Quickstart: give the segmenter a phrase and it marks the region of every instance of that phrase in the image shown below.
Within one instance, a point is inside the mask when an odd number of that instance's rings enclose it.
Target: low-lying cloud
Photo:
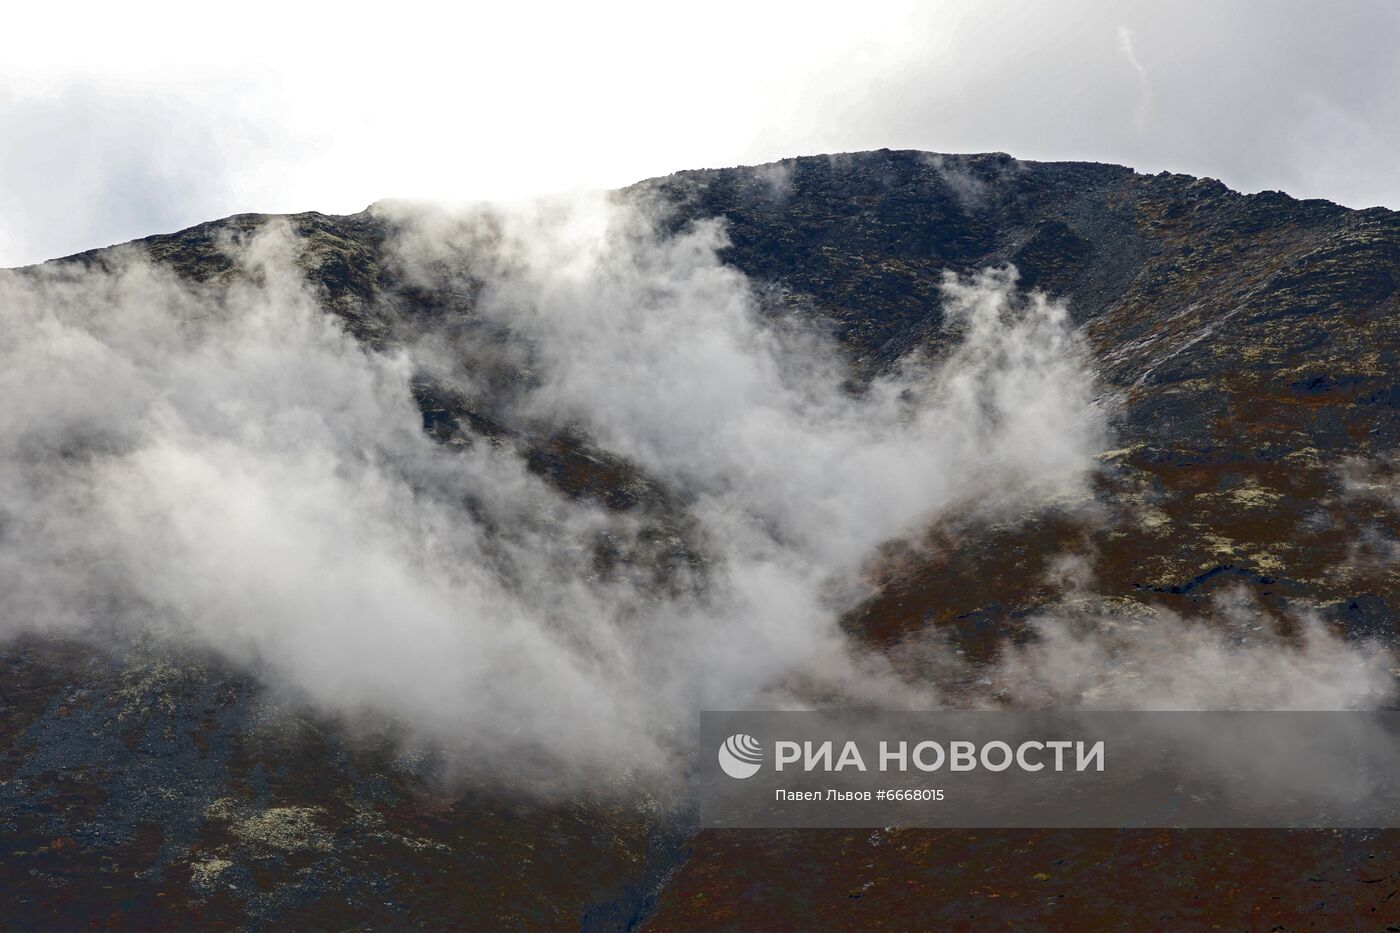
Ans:
[[[1011,708],[1142,710],[1335,710],[1375,708],[1393,699],[1395,690],[1394,655],[1376,643],[1346,641],[1313,615],[1301,614],[1291,621],[1296,631],[1281,634],[1274,620],[1242,594],[1234,592],[1204,615],[1189,618],[1168,610],[1118,602],[1047,613],[1034,621],[1035,640],[1008,648],[984,675],[986,691]]]
[[[410,386],[423,370],[483,392],[472,363],[487,351],[429,328],[394,349],[373,350],[348,335],[297,270],[298,242],[277,224],[228,247],[243,271],[229,283],[196,287],[128,250],[98,268],[68,264],[0,275],[0,301],[8,322],[0,362],[6,405],[0,413],[0,633],[150,631],[215,652],[336,715],[372,714],[399,722],[412,735],[488,765],[492,755],[538,752],[580,774],[621,765],[663,771],[694,710],[803,703],[803,691],[907,704],[940,702],[937,684],[904,678],[847,639],[837,621],[864,593],[861,569],[879,543],[915,533],[950,506],[1024,504],[1083,484],[1105,437],[1092,371],[1058,302],[1018,290],[1010,268],[945,280],[942,300],[954,347],[859,384],[821,329],[768,314],[750,281],[718,258],[725,232],[717,221],[663,235],[654,209],[584,199],[459,213],[401,206],[387,210],[397,271],[423,285],[476,296],[469,316],[499,333],[518,378],[490,397],[504,422],[576,429],[671,491],[693,521],[704,563],[681,587],[658,589],[644,576],[599,574],[594,551],[599,536],[636,537],[647,517],[568,497],[531,472],[514,442],[439,445],[425,434]],[[1070,659],[1091,672],[1101,658],[1052,635],[1015,677]]]

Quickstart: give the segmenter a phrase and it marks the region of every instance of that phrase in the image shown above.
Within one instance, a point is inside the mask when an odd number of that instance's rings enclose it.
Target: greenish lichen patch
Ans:
[[[255,849],[285,852],[330,852],[333,848],[333,840],[319,822],[325,811],[318,807],[285,806],[262,809],[254,809],[242,805],[232,798],[222,798],[210,804],[205,813],[207,820],[227,822],[228,832],[242,843]]]
[[[191,864],[191,882],[199,888],[209,888],[213,886],[224,872],[233,866],[233,862],[225,858],[212,857]]]

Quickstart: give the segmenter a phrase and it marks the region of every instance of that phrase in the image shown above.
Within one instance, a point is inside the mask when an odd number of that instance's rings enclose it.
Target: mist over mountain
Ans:
[[[610,193],[503,206],[381,202],[356,215],[241,215],[0,275],[7,334],[0,346],[0,637],[12,684],[0,709],[0,811],[15,854],[0,870],[24,923],[72,926],[93,904],[135,926],[282,925],[339,916],[347,926],[448,925],[470,916],[517,928],[727,928],[735,901],[780,928],[799,874],[839,923],[919,922],[1006,924],[1049,878],[1065,918],[1099,915],[1105,885],[1127,890],[1145,918],[1170,877],[1230,913],[1306,888],[1327,864],[1332,918],[1364,917],[1389,892],[1360,878],[1397,872],[1394,833],[1292,835],[1285,852],[1256,833],[1163,834],[1127,864],[1102,848],[1139,846],[1133,833],[1038,832],[1020,840],[966,832],[694,833],[686,806],[687,735],[702,708],[863,708],[1356,709],[1395,703],[1400,413],[1400,215],[1112,166],[881,150],[671,175]],[[998,871],[1006,900],[967,900],[985,871]],[[959,895],[911,903],[904,880]]]

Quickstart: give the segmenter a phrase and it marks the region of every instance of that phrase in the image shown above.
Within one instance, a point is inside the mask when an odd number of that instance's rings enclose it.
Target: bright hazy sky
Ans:
[[[1064,2],[654,3],[265,3],[21,3],[7,8],[0,37],[0,266],[35,261],[243,211],[355,211],[386,196],[493,200],[582,187],[615,186],[685,168],[761,162],[793,155],[890,147],[952,152],[1001,150],[1029,159],[1084,159],[1209,175],[1245,191],[1274,188],[1359,206],[1400,204],[1400,3],[1159,0],[1153,3]]]

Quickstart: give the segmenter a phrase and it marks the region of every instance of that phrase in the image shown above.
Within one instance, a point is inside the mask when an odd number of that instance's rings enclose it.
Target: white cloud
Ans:
[[[988,692],[1012,708],[1138,710],[1328,710],[1369,709],[1392,702],[1396,692],[1395,655],[1376,643],[1345,641],[1312,616],[1299,616],[1293,637],[1282,636],[1274,619],[1238,595],[1228,595],[1201,618],[1188,618],[1169,611],[1136,606],[1125,612],[1122,603],[1048,612],[1032,622],[1037,639],[1021,646],[1010,646],[985,675]]]
[[[439,249],[486,282],[478,307],[528,351],[537,382],[503,404],[502,417],[582,424],[605,446],[632,458],[687,500],[708,565],[689,587],[660,592],[641,577],[599,575],[591,550],[599,533],[635,538],[641,520],[562,496],[531,474],[511,444],[452,451],[427,439],[409,391],[418,349],[373,353],[346,336],[297,278],[289,234],[274,228],[235,249],[250,276],[226,289],[185,284],[128,253],[109,271],[54,267],[0,276],[0,305],[11,324],[0,367],[10,404],[0,415],[0,618],[10,633],[40,628],[97,637],[104,630],[151,632],[213,650],[335,714],[390,717],[416,736],[489,765],[489,755],[527,749],[570,762],[572,774],[622,761],[657,768],[694,710],[754,703],[795,704],[806,689],[883,698],[934,695],[937,685],[899,682],[846,642],[836,619],[860,592],[860,566],[874,544],[909,531],[950,503],[992,490],[1023,502],[1083,480],[1102,429],[1085,369],[1060,306],[1017,293],[1006,270],[946,283],[947,307],[962,340],[945,362],[915,361],[854,398],[833,346],[818,335],[765,326],[748,283],[715,256],[723,233],[711,223],[662,239],[647,214],[586,199],[470,214],[414,213],[401,247],[407,268]],[[495,228],[497,246],[483,255],[479,233]]]
[[[1133,108],[1133,122],[1140,134],[1145,132],[1151,97],[1151,90],[1147,70],[1141,63],[1134,48],[1132,30],[1120,24],[1117,28],[1117,47],[1137,75],[1139,87],[1139,97]]]

